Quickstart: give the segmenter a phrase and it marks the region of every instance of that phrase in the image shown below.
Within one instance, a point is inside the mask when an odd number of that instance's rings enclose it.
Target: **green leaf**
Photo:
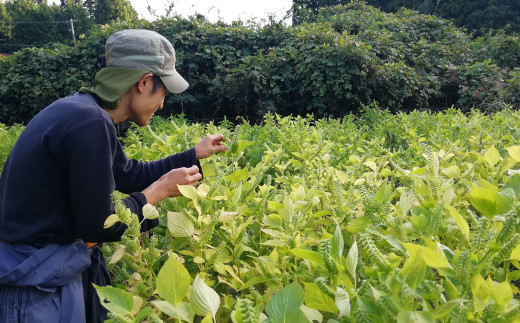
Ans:
[[[144,205],[142,209],[143,217],[145,219],[156,219],[160,217],[159,213],[156,208],[152,205],[148,203]]]
[[[356,240],[355,239],[351,247],[347,256],[346,263],[346,268],[355,280],[356,278],[356,271],[358,259],[358,249]]]
[[[318,252],[306,249],[295,248],[289,250],[291,253],[298,257],[315,262],[315,263],[324,267],[325,266],[323,258],[323,256]]]
[[[517,199],[520,198],[520,174],[516,174],[511,177],[508,180],[504,186],[504,189],[512,188],[515,193]]]
[[[511,286],[509,282],[505,281],[494,286],[491,290],[491,294],[496,303],[500,306],[505,306],[510,303],[513,297],[513,292]]]
[[[493,146],[491,146],[486,152],[484,155],[485,158],[488,163],[492,166],[496,165],[500,160],[501,162],[501,157],[499,151]]]
[[[213,163],[206,163],[202,164],[202,170],[205,178],[208,178],[216,175],[217,173],[216,169],[216,165]]]
[[[520,145],[515,145],[517,146],[511,146],[506,148],[506,149],[511,157],[511,158],[517,162],[520,162]]]
[[[211,288],[205,284],[204,280],[203,280],[198,274],[194,281],[190,295],[190,302],[193,309],[196,314],[203,316],[210,314],[214,319],[220,305],[220,298],[216,292]]]
[[[168,211],[167,216],[167,226],[170,232],[173,237],[192,237],[194,233],[195,229],[193,223],[187,219],[185,215],[179,212],[172,212]]]
[[[312,308],[319,309],[317,310],[333,313],[337,313],[338,309],[336,305],[334,300],[329,296],[323,292],[321,290],[316,283],[308,283],[304,282],[305,298],[305,305]]]
[[[113,253],[109,262],[109,266],[110,265],[117,263],[124,255],[126,251],[126,245],[120,244],[117,247],[116,251]]]
[[[392,193],[391,186],[385,182],[380,186],[380,187],[376,193],[375,198],[376,201],[381,203],[385,203],[389,201],[391,197]]]
[[[164,299],[174,305],[177,306],[187,294],[191,282],[191,278],[187,270],[177,258],[176,256],[170,253],[170,256],[161,268],[156,279],[156,288],[159,295]]]
[[[122,315],[130,315],[132,311],[133,307],[134,300],[133,296],[129,293],[121,289],[110,286],[101,287],[94,284],[94,286],[100,299],[102,305],[111,312],[115,314]]]
[[[433,314],[434,319],[438,320],[440,319],[451,312],[454,308],[459,307],[465,302],[469,301],[468,300],[457,298],[458,299],[451,300],[447,302],[440,305],[440,306],[436,307],[432,314]]]
[[[304,305],[303,304],[300,308],[300,309],[305,315],[308,320],[308,321],[312,322],[316,321],[318,322],[322,322],[323,320],[323,315],[317,310],[313,308],[310,308]]]
[[[247,168],[243,168],[237,170],[231,174],[227,176],[223,177],[226,179],[230,181],[232,185],[236,184],[236,183],[244,180],[248,178],[249,176],[249,172]]]
[[[237,204],[241,196],[242,190],[242,183],[239,183],[239,185],[233,189],[231,198],[230,199],[230,203],[233,205]]]
[[[185,302],[181,302],[176,306],[166,301],[152,301],[151,303],[157,307],[161,312],[167,315],[172,318],[179,319],[183,321],[189,322],[193,322],[194,313],[189,303]]]
[[[335,295],[335,303],[339,311],[338,317],[349,316],[350,316],[351,309],[349,295],[346,291],[339,287],[337,287]]]
[[[491,295],[491,288],[481,275],[477,274],[471,281],[471,289],[474,299],[475,312],[479,312],[484,309]]]
[[[498,199],[498,193],[492,190],[486,188],[482,188],[474,185],[474,186],[470,194],[470,201],[474,208],[478,211],[483,215],[491,219],[496,213],[496,206]]]
[[[409,197],[409,195],[404,191],[403,191],[400,197],[399,206],[400,206],[401,214],[404,218],[407,215],[411,207],[411,203]]]
[[[466,221],[453,206],[445,204],[444,206],[448,211],[450,215],[453,219],[459,228],[462,232],[467,241],[469,241],[469,226],[467,222]]]
[[[366,216],[362,216],[354,219],[352,221],[351,220],[347,226],[347,230],[352,233],[356,233],[361,231],[367,227],[371,224],[371,220]]]
[[[143,308],[136,314],[135,318],[135,322],[140,322],[144,321],[144,319],[149,317],[150,315],[154,314],[154,312],[152,308],[148,306],[147,306]]]
[[[301,312],[300,308],[304,300],[304,291],[300,285],[295,281],[272,296],[267,305],[266,310],[267,313],[271,322],[301,322],[297,319],[301,319],[302,315],[306,318],[304,314]]]
[[[414,227],[415,228],[422,232],[425,232],[428,228],[429,224],[428,219],[422,212],[420,215],[414,216],[411,217],[411,221]]]
[[[336,229],[335,230],[334,235],[331,240],[331,255],[336,261],[340,261],[340,258],[343,253],[344,247],[344,241],[341,230],[339,226],[340,225],[336,225]]]
[[[211,314],[207,314],[203,319],[201,322],[202,323],[212,323],[213,321],[212,316]]]
[[[411,257],[417,256],[422,258],[427,266],[434,268],[450,268],[449,263],[445,255],[431,248],[419,245],[408,243],[403,243],[403,245],[406,249],[411,255]]]
[[[195,187],[190,185],[177,185],[179,190],[182,195],[192,200],[197,200],[198,198],[198,196],[197,191]]]
[[[514,190],[512,189],[514,188],[507,188],[498,193],[498,197],[496,205],[496,214],[504,214],[511,210],[513,206],[516,199],[516,195]]]
[[[408,285],[414,290],[415,290],[420,283],[424,281],[426,273],[427,266],[423,259],[419,255],[414,255],[407,259],[404,264],[402,269],[401,269],[400,273],[403,277]]]
[[[520,245],[517,245],[512,251],[511,255],[510,255],[509,259],[513,259],[518,260],[520,261]]]
[[[113,214],[108,217],[107,218],[104,223],[104,229],[107,229],[111,227],[116,223],[120,221],[119,217],[117,214]]]
[[[431,312],[422,311],[416,312],[408,311],[399,312],[397,316],[397,322],[400,323],[433,323],[435,322],[433,316]]]
[[[459,178],[460,176],[460,169],[458,166],[454,165],[443,169],[442,172],[444,174],[449,178]]]

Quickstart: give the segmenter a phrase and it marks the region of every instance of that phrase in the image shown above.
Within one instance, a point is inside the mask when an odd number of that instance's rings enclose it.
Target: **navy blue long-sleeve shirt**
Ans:
[[[119,223],[108,229],[103,229],[104,220],[115,211],[111,199],[114,189],[131,195],[122,202],[142,219],[142,206],[147,203],[145,196],[140,192],[173,168],[200,166],[193,149],[156,161],[146,163],[127,159],[118,140],[112,118],[99,104],[95,97],[89,94],[76,94],[55,102],[42,111],[27,125],[14,146],[6,162],[0,180],[0,241],[14,243],[19,242],[36,244],[55,243],[69,243],[78,238],[91,242],[105,242],[119,240],[127,226]],[[157,221],[145,220],[142,229],[153,226]]]

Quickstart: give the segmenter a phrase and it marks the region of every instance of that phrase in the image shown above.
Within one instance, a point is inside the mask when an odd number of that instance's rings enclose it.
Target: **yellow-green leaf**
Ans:
[[[447,209],[450,215],[456,223],[460,230],[461,230],[467,241],[469,241],[469,226],[467,222],[466,221],[453,206],[447,204],[443,206]]]
[[[178,306],[182,300],[187,294],[191,281],[191,277],[186,269],[173,253],[170,252],[168,260],[165,263],[161,268],[157,276],[156,283],[156,288],[159,295],[164,299],[173,305]]]
[[[316,283],[308,283],[304,282],[305,299],[305,305],[309,307],[317,309],[323,311],[333,313],[337,313],[338,309],[336,305],[334,300],[329,296],[321,291],[321,290]]]
[[[192,200],[196,200],[198,197],[197,191],[196,188],[190,185],[178,185],[178,188],[181,194],[186,197]]]
[[[496,206],[498,198],[498,193],[490,189],[479,187],[475,185],[474,186],[470,194],[470,202],[480,213],[489,218],[493,217],[496,213]]]
[[[444,174],[449,178],[459,178],[460,176],[460,169],[459,167],[454,165],[455,166],[450,166],[448,167],[443,169],[442,172]]]
[[[106,219],[104,223],[104,227],[105,229],[109,228],[115,224],[116,223],[120,221],[120,220],[117,214],[112,214]]]
[[[510,283],[506,281],[495,285],[492,289],[491,294],[496,303],[501,306],[505,306],[505,305],[509,304],[513,297],[513,292]]]
[[[517,162],[520,162],[520,145],[515,145],[517,146],[511,146],[506,148],[506,149],[511,157],[511,158]]]
[[[485,158],[488,163],[492,166],[496,165],[501,159],[501,157],[499,151],[493,146],[491,146],[486,152],[484,155]]]
[[[480,274],[478,274],[472,279],[471,284],[471,289],[474,299],[475,312],[478,312],[484,309],[491,295],[491,289],[488,284]]]

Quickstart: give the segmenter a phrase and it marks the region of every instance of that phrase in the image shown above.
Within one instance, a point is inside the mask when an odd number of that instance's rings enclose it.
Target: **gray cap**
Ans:
[[[172,44],[163,36],[153,31],[141,29],[130,29],[117,32],[110,36],[106,42],[106,67],[119,67],[150,71],[152,73],[160,77],[169,92],[176,93],[180,93],[187,89],[189,85],[185,79],[175,70],[175,51]]]

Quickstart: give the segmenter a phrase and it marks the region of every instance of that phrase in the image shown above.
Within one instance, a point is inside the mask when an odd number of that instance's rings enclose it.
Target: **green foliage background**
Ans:
[[[127,28],[145,28],[158,31],[173,42],[178,54],[177,68],[191,84],[186,92],[168,97],[163,114],[184,114],[191,120],[221,120],[226,116],[231,119],[240,117],[253,121],[259,120],[268,112],[298,115],[313,114],[319,117],[340,116],[357,111],[360,105],[375,103],[392,111],[409,111],[415,109],[441,110],[454,106],[464,111],[477,108],[485,112],[495,112],[503,103],[518,106],[520,43],[519,36],[497,31],[473,38],[446,20],[404,9],[395,14],[382,12],[361,2],[321,9],[314,22],[291,27],[275,22],[263,26],[238,22],[232,25],[208,22],[202,17],[163,19],[155,22],[115,23],[95,28],[74,47],[57,44],[46,49],[31,48],[22,50],[7,58],[0,59],[0,121],[5,123],[28,122],[35,114],[57,98],[74,93],[80,86],[89,85],[95,71],[93,65],[102,53],[105,39],[115,31]]]

